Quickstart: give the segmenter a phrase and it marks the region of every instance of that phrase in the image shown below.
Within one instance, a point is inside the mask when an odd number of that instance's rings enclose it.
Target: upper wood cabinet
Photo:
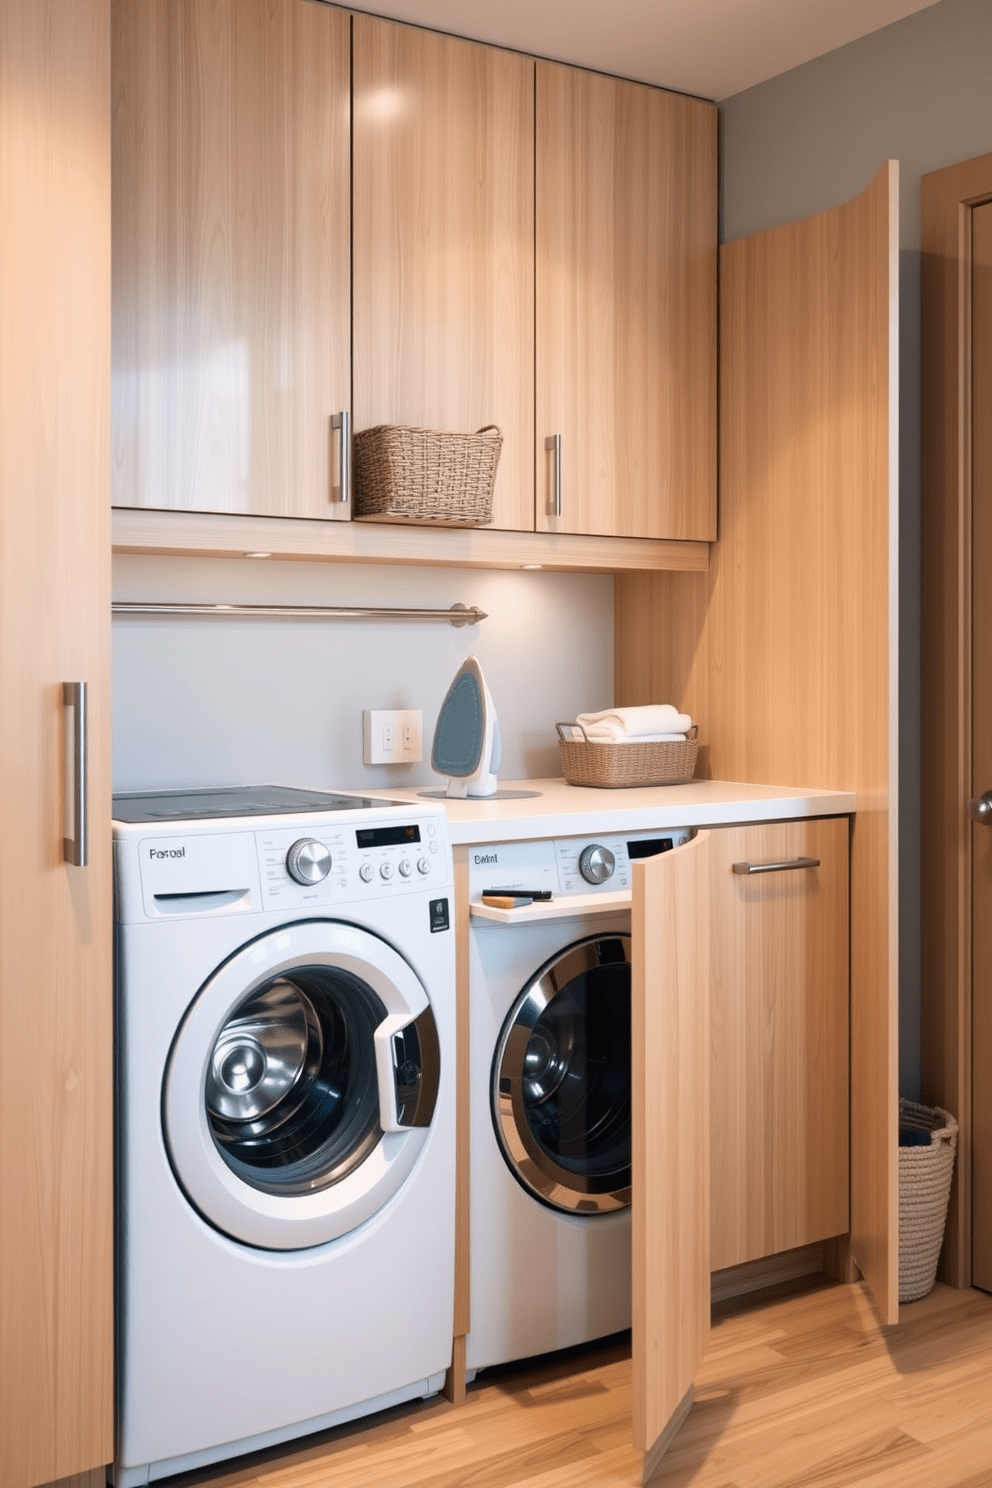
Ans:
[[[121,506],[317,517],[347,515],[348,507],[333,497],[339,445],[331,417],[350,406],[350,41],[348,13],[304,0],[182,0],[114,0],[113,19],[113,501]]]
[[[537,529],[640,537],[713,540],[716,535],[716,352],[717,119],[715,106],[653,88],[550,63],[538,62],[536,86]],[[553,515],[554,455],[544,445],[557,434],[561,439],[561,515]]]
[[[534,530],[533,306],[534,302],[533,177],[534,62],[527,57],[358,14],[354,16],[354,416],[356,430],[387,422],[464,432],[495,422],[505,435],[494,494],[493,527]]]
[[[849,1102],[848,821],[847,817],[715,829],[710,833],[711,1214],[714,1271],[849,1232],[848,1106]],[[746,863],[758,872],[740,871]]]

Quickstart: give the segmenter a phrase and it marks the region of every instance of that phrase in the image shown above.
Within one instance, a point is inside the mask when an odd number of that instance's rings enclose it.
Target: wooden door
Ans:
[[[691,1408],[693,1379],[708,1345],[710,1306],[709,1187],[709,834],[701,833],[677,850],[634,864],[632,887],[632,1277],[633,1443],[643,1455],[643,1479],[647,1481]]]
[[[707,103],[569,67],[538,61],[536,119],[537,313],[537,530],[640,537],[713,540],[716,533],[716,109]],[[561,515],[553,515],[553,459],[545,442],[560,435]]]
[[[974,799],[988,792],[992,803],[992,543],[992,202],[985,202],[972,211],[972,487],[973,517],[972,790]],[[972,991],[973,1025],[972,1086],[972,1284],[992,1292],[992,824],[986,822],[973,825],[972,908],[973,944]]]
[[[702,742],[698,773],[719,779],[840,789],[857,793],[851,856],[851,991],[852,1251],[887,1322],[898,1315],[898,613],[898,164],[890,161],[855,200],[721,247],[721,531],[706,575],[636,575],[617,580],[617,702],[627,705],[670,699],[698,720]]]
[[[328,518],[349,516],[340,488],[341,435],[331,422],[350,407],[350,25],[348,13],[306,0],[115,0],[113,11],[113,501],[119,506]]]
[[[977,471],[988,468],[987,434],[975,426],[979,408],[974,400],[973,253],[982,251],[981,213],[992,199],[992,153],[929,173],[921,180],[921,514],[922,518],[921,652],[924,707],[921,732],[921,821],[925,848],[921,861],[921,1089],[924,1102],[945,1107],[957,1117],[960,1135],[938,1278],[960,1287],[972,1284],[972,991],[976,944],[973,938],[973,850],[986,840],[970,821],[966,803],[992,783],[980,776],[974,760],[975,708],[988,705],[976,695],[987,679],[973,664],[975,601],[987,615],[988,570],[976,561]],[[974,243],[973,224],[978,217],[979,243]]]
[[[356,431],[385,422],[464,433],[497,423],[504,435],[494,494],[493,527],[534,530],[533,203],[534,62],[521,55],[358,14],[354,16],[354,410]]]
[[[710,840],[711,942],[711,1243],[713,1271],[849,1233],[849,980],[848,817],[714,829]]]
[[[112,930],[110,816],[110,517],[109,484],[110,204],[110,0],[7,0],[0,8],[0,639],[3,705],[0,709],[0,1314],[0,1483],[19,1488],[103,1468],[113,1453]],[[65,759],[63,683],[79,681],[88,687],[88,864],[72,867],[64,860]]]

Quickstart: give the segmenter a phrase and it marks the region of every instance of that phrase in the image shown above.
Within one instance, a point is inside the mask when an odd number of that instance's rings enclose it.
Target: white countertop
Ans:
[[[451,840],[454,845],[474,844],[684,826],[698,827],[852,814],[856,808],[854,793],[700,780],[684,785],[611,790],[571,786],[561,778],[499,782],[502,790],[537,792],[527,798],[445,799]],[[392,799],[419,802],[423,791],[441,789],[436,787],[392,791],[387,788],[375,794]]]

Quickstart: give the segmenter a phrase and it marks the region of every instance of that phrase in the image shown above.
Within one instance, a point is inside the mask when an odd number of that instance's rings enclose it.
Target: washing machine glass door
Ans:
[[[237,1241],[266,1248],[297,1249],[334,1240],[374,1214],[406,1181],[426,1140],[439,1088],[440,1054],[436,1025],[425,989],[405,959],[371,932],[336,922],[310,921],[282,927],[246,945],[205,982],[185,1015],[169,1056],[163,1096],[164,1137],[175,1174],[190,1201],[205,1219]]]
[[[630,1038],[630,935],[616,933],[594,936],[568,946],[541,967],[517,998],[504,1024],[493,1061],[492,1110],[496,1134],[504,1156],[515,1176],[535,1197],[562,1211],[597,1214],[629,1206],[631,1177]]]

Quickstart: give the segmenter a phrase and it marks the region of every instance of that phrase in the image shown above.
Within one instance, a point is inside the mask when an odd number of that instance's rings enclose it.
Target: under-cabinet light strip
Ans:
[[[489,617],[481,609],[456,603],[448,609],[414,608],[275,605],[213,604],[186,602],[141,602],[113,601],[112,608],[113,615],[240,617],[271,617],[329,619],[375,619],[429,621],[445,621],[456,627],[476,624]]]

